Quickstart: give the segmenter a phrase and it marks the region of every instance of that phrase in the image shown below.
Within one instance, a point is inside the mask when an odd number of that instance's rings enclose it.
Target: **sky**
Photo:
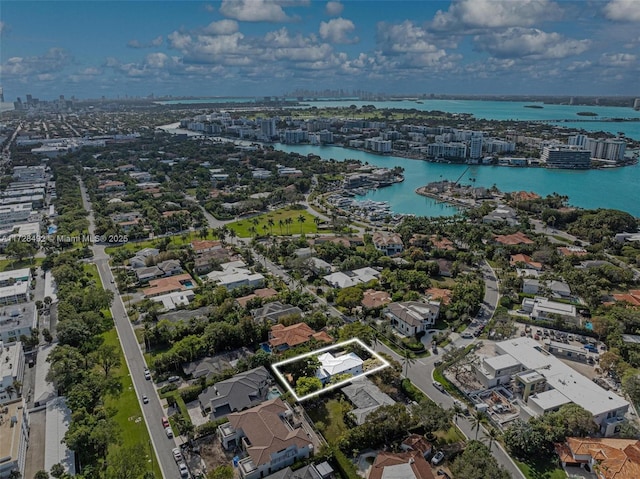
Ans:
[[[7,102],[29,94],[45,100],[60,96],[86,98],[137,96],[254,96],[281,95],[297,90],[358,89],[376,93],[419,94],[625,95],[640,96],[640,0],[581,0],[577,1],[527,0],[380,1],[252,0],[189,1],[30,1],[2,0],[0,7],[0,82]]]

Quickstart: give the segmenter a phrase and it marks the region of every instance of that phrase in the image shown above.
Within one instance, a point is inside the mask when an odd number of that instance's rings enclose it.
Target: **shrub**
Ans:
[[[174,391],[178,389],[178,387],[176,384],[170,383],[172,384],[168,384],[162,387],[159,391],[161,395],[169,392]]]
[[[202,391],[202,386],[196,385],[180,390],[180,395],[186,404],[187,403],[196,400]]]
[[[411,382],[407,377],[401,381],[401,388],[403,392],[407,397],[413,401],[418,402],[422,401],[426,396],[415,386]]]

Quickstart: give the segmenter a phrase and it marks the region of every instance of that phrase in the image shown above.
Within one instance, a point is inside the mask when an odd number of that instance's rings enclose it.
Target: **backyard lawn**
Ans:
[[[336,444],[342,435],[346,432],[347,428],[343,418],[343,404],[337,400],[332,399],[322,403],[318,408],[309,408],[308,414],[315,423],[321,423],[324,425],[321,432],[329,444]]]
[[[562,468],[558,467],[556,463],[543,458],[536,462],[524,462],[514,459],[514,461],[518,467],[527,479],[566,479],[567,475]]]
[[[148,432],[142,414],[137,396],[133,386],[131,377],[122,352],[116,331],[113,329],[103,334],[104,343],[115,346],[120,354],[121,366],[113,371],[114,376],[118,376],[122,384],[122,391],[117,397],[107,396],[105,400],[105,406],[112,408],[117,411],[114,418],[121,429],[121,434],[118,446],[128,449],[137,444],[142,444],[150,457],[148,459],[153,465],[153,471],[156,477],[162,477],[155,454],[152,449]]]
[[[307,234],[318,232],[318,228],[314,220],[316,217],[304,210],[298,209],[285,208],[259,215],[252,218],[234,222],[228,224],[227,227],[235,232],[238,237],[247,237],[270,234],[274,235]]]

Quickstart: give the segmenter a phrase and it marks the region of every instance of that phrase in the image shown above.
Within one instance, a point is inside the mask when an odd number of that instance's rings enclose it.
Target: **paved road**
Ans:
[[[454,400],[449,394],[441,392],[433,386],[433,378],[434,362],[439,359],[439,355],[433,355],[425,358],[417,359],[414,364],[410,364],[407,368],[407,376],[412,382],[416,386],[435,402],[446,408],[453,408]],[[491,451],[497,462],[503,466],[514,479],[526,479],[509,456],[499,443],[493,442],[491,447]],[[457,419],[456,423],[459,428],[468,438],[475,439],[476,433],[469,416],[469,418],[462,416]],[[403,372],[405,367],[403,363],[403,358],[392,350],[379,341],[374,348],[377,352],[382,352],[387,354],[403,365]],[[487,444],[486,435],[487,433],[485,428],[481,426],[477,436],[478,440],[483,440]],[[464,344],[456,342],[456,346]]]
[[[499,296],[499,286],[497,276],[489,264],[484,260],[480,267],[485,286],[484,299],[476,319],[488,321],[494,314],[498,304]]]
[[[175,440],[167,437],[162,426],[162,418],[165,414],[153,382],[145,380],[144,371],[146,364],[130,321],[127,316],[125,306],[115,284],[115,279],[109,266],[109,257],[106,253],[104,245],[95,244],[92,248],[96,265],[104,288],[113,292],[114,298],[111,309],[116,329],[130,373],[156,456],[159,463],[163,478],[179,478],[180,474],[171,450],[176,447]],[[94,235],[94,218],[84,185],[81,181],[81,189],[83,204],[86,210],[90,212],[89,219],[90,223],[89,234]],[[141,399],[144,394],[149,398],[149,404],[143,404]]]

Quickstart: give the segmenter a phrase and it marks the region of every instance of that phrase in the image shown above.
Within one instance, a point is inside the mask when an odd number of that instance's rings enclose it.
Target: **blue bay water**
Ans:
[[[535,192],[543,196],[553,193],[569,196],[569,204],[584,208],[613,208],[628,212],[640,218],[640,165],[626,167],[597,170],[560,170],[540,168],[524,168],[472,165],[460,181],[464,184],[470,184],[470,178],[475,178],[474,185],[489,187],[495,184],[500,190],[507,192],[524,190]],[[456,209],[416,194],[415,189],[430,182],[446,179],[456,181],[469,165],[461,165],[434,163],[389,156],[381,156],[362,151],[330,146],[294,145],[275,144],[275,148],[282,151],[298,153],[302,155],[315,154],[323,158],[336,160],[355,159],[377,166],[391,168],[397,166],[404,168],[405,182],[368,192],[363,198],[379,201],[388,201],[393,212],[425,216],[446,216],[455,214]]]

